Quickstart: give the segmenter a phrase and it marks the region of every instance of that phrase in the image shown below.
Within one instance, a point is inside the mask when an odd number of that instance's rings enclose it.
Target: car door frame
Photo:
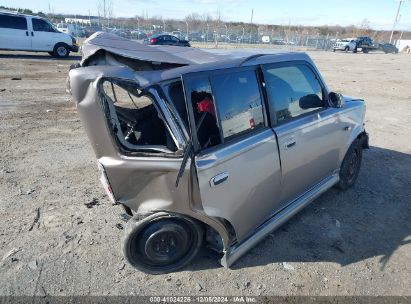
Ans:
[[[259,136],[263,137],[270,133],[270,137],[272,148],[273,172],[272,179],[277,183],[272,185],[272,191],[279,190],[281,186],[281,176],[280,161],[278,153],[278,148],[276,136],[270,124],[267,112],[267,100],[262,85],[261,71],[259,65],[250,66],[236,67],[219,70],[205,71],[190,73],[181,76],[182,80],[190,126],[190,136],[194,151],[195,159],[197,180],[200,182],[201,177],[198,168],[199,161],[206,167],[216,167],[221,163],[227,160],[219,161],[207,156],[220,154],[226,157],[227,150],[231,147],[240,146],[249,139],[253,140]],[[220,115],[213,89],[212,76],[218,75],[229,74],[243,71],[254,71],[256,78],[261,99],[264,122],[264,127],[260,129],[252,130],[227,141],[224,140]],[[215,102],[216,117],[219,129],[221,143],[212,147],[201,149],[195,130],[196,126],[191,97],[186,91],[185,80],[189,78],[197,78],[206,77],[210,85],[213,99]],[[210,214],[205,208],[206,213],[210,216],[218,216],[228,221],[234,228],[236,235],[237,241],[241,241],[253,233],[253,231],[265,221],[272,217],[272,215],[278,211],[275,207],[276,198],[272,197],[273,207],[260,210],[254,212],[261,212],[257,215],[258,221],[243,220],[250,215],[244,214],[240,214],[234,210],[230,210],[226,207],[221,207],[221,211]],[[248,151],[243,152],[248,148],[244,147],[237,153],[232,153],[233,157],[228,155],[228,161]],[[265,142],[257,142],[259,146],[269,142],[269,139]],[[223,215],[231,212],[233,212],[232,217]],[[239,222],[245,226],[241,228]],[[249,204],[255,204],[255,202],[249,202]],[[206,207],[203,202],[203,208]],[[249,150],[254,149],[252,146]]]
[[[270,102],[270,97],[267,88],[267,83],[265,86],[269,111],[272,127],[277,136],[279,150],[282,168],[284,192],[287,185],[284,180],[286,172],[284,152],[282,149],[282,134],[287,134],[287,131],[282,132],[288,128],[294,128],[298,130],[304,128],[303,126],[313,128],[315,125],[328,119],[334,120],[334,131],[343,130],[340,119],[339,109],[332,107],[328,98],[329,91],[327,86],[316,68],[310,62],[302,60],[298,60],[294,61],[287,61],[281,62],[260,64],[265,83],[265,75],[268,69],[284,67],[291,67],[301,65],[308,67],[315,77],[321,87],[322,95],[324,103],[324,107],[299,115],[299,116],[283,122],[279,122],[276,115],[275,102]],[[317,179],[312,179],[312,182],[302,191],[297,192],[293,195],[285,194],[281,195],[284,202],[283,208],[321,181]],[[336,174],[339,168],[340,153],[336,153],[333,156],[335,170],[331,170],[330,174]],[[323,178],[329,177],[327,174]],[[318,155],[319,155],[321,151],[320,149]]]

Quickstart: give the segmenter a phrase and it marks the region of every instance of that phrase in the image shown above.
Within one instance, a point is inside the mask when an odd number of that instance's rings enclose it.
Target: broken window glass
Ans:
[[[121,80],[104,80],[101,86],[103,92],[102,97],[107,104],[109,109],[108,118],[115,134],[124,148],[133,151],[168,152],[172,152],[177,150],[176,146],[170,133],[154,101],[152,96],[141,92],[135,83]]]

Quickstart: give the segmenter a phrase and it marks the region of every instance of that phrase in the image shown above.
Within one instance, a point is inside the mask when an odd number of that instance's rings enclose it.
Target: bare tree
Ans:
[[[113,4],[112,0],[99,0],[97,6],[97,10],[99,18],[100,19],[101,18],[104,20],[100,23],[102,23],[102,25],[108,26],[110,21],[114,16],[113,9]]]
[[[216,17],[214,21],[214,26],[215,44],[215,48],[218,48],[218,40],[219,36],[220,28],[222,21],[222,14],[220,9],[219,8],[216,12]]]

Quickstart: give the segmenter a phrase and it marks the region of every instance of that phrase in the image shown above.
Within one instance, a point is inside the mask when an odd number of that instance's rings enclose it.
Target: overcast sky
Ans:
[[[225,21],[240,21],[249,22],[251,18],[251,11],[254,10],[253,23],[305,25],[359,25],[364,18],[368,19],[372,28],[379,29],[391,29],[399,2],[395,0],[290,0],[283,1],[277,0],[194,0],[112,0],[114,8],[114,16],[119,17],[131,17],[137,15],[147,14],[151,16],[162,16],[166,18],[181,19],[192,12],[216,14],[219,9]],[[0,4],[6,6],[29,8],[34,11],[49,12],[49,6],[55,13],[65,13],[89,15],[89,10],[92,15],[97,15],[98,0],[1,0]],[[397,28],[411,30],[411,1],[402,3],[400,23]]]

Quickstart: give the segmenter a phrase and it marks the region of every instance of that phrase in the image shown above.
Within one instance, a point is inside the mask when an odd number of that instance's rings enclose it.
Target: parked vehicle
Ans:
[[[99,26],[94,25],[92,26],[87,26],[84,28],[85,32],[85,37],[87,38],[91,36],[93,34],[97,32],[102,31],[102,28]]]
[[[264,43],[270,43],[270,36],[265,35],[261,37],[261,42]]]
[[[194,41],[197,42],[202,41],[201,34],[202,33],[196,32],[191,32],[189,35],[189,39],[190,41]]]
[[[285,40],[281,39],[273,39],[272,42],[272,44],[277,45],[285,45],[287,44]]]
[[[246,252],[317,197],[334,186],[344,190],[353,186],[359,173],[363,148],[368,148],[368,136],[364,128],[365,105],[363,100],[346,97],[330,91],[320,73],[308,55],[299,52],[251,53],[230,51],[222,52],[206,51],[194,48],[184,52],[175,52],[175,48],[165,46],[156,50],[132,41],[110,39],[103,33],[84,43],[81,67],[70,71],[69,82],[72,95],[97,158],[103,184],[110,199],[122,205],[130,216],[123,241],[123,251],[128,261],[137,268],[149,273],[162,273],[175,271],[193,260],[203,242],[222,254],[221,264],[228,268]]]
[[[11,13],[0,12],[0,49],[5,50],[16,50],[40,52],[46,52],[56,57],[67,57],[71,51],[76,52],[78,51],[78,44],[74,37],[61,32],[51,23],[46,19],[35,16]]]
[[[368,53],[370,51],[372,51],[378,49],[378,45],[374,45],[373,41],[370,37],[364,36],[359,36],[355,41],[356,45],[354,51],[352,52],[357,53],[358,49],[362,49],[360,50],[364,53]]]
[[[56,26],[59,31],[70,35],[73,37],[84,37],[85,35],[85,30],[80,26],[76,24],[64,23],[60,23]]]
[[[153,45],[167,45],[180,46],[191,47],[190,43],[186,40],[182,40],[174,36],[166,34],[158,34],[150,36],[144,39],[144,44]]]
[[[335,43],[333,47],[333,51],[335,52],[337,50],[348,52],[349,51],[354,51],[356,44],[355,39],[351,38],[346,38],[348,39],[338,39]]]
[[[383,51],[384,53],[389,54],[387,53],[397,54],[399,52],[398,48],[393,45],[394,44],[386,43],[382,43],[380,44],[379,45],[379,49]]]

